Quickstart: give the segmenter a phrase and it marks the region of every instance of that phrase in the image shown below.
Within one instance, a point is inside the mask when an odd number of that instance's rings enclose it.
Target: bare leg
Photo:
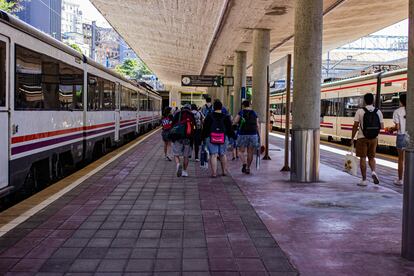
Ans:
[[[247,168],[250,168],[251,165],[253,160],[254,148],[252,147],[248,147],[247,150]]]
[[[366,157],[361,157],[360,160],[360,166],[362,178],[364,180],[366,180],[366,169],[367,171],[366,162]]]
[[[179,165],[180,163],[180,157],[178,156],[174,156],[176,164]]]
[[[189,162],[189,157],[188,156],[184,156],[183,159],[183,168],[186,172]]]
[[[372,172],[375,172],[376,168],[376,163],[375,158],[369,158],[369,165],[370,167]]]
[[[240,148],[239,149],[239,156],[242,162],[242,164],[247,164],[245,156],[245,149],[246,148],[242,147]]]
[[[227,158],[225,154],[223,155],[222,156],[221,154],[220,159],[222,170],[222,172],[223,176],[227,175]]]
[[[399,180],[401,180],[403,179],[404,165],[405,151],[400,149],[398,151],[398,176]]]
[[[214,154],[210,156],[210,164],[212,176],[216,176],[217,174],[217,159],[218,155],[216,154]]]

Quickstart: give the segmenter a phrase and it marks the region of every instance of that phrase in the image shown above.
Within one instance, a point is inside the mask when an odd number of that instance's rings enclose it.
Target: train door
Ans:
[[[8,38],[0,35],[0,124],[2,131],[0,131],[0,189],[8,186],[9,178],[9,137],[10,133],[9,122],[9,105],[8,101],[9,81],[9,42]]]
[[[115,90],[115,133],[114,138],[115,142],[118,142],[120,139],[120,123],[121,119],[120,110],[120,103],[121,91],[121,87],[120,83],[116,83]]]

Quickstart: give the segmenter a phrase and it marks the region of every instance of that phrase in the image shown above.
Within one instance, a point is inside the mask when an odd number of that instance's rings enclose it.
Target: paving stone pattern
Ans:
[[[200,169],[197,163],[190,162],[190,178],[176,178],[174,162],[163,161],[159,134],[151,137],[19,226],[0,238],[0,275],[177,275],[298,275],[295,270],[232,178],[224,177],[214,179],[208,178],[208,172]]]
[[[377,165],[376,171],[379,177],[380,181],[380,185],[384,186],[393,190],[399,193],[403,193],[403,188],[394,185],[393,181],[397,178],[398,174],[397,170],[385,166]],[[343,171],[344,167],[344,157],[338,154],[326,151],[320,150],[320,160],[322,164],[323,164],[341,171]],[[284,148],[284,139],[279,138],[270,136],[269,142],[282,149]],[[368,175],[367,180],[373,184],[370,176],[370,170],[368,164],[367,175]],[[360,171],[358,167],[358,177],[361,177]],[[356,185],[359,181],[355,181],[355,183],[350,183]]]

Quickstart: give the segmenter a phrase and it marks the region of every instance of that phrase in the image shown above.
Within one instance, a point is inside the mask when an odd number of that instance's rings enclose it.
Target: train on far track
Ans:
[[[401,69],[392,71],[375,73],[363,76],[321,84],[321,107],[320,122],[321,138],[331,141],[346,141],[351,139],[354,117],[357,109],[363,106],[363,96],[367,93],[374,93],[376,106],[380,108],[384,116],[384,124],[386,128],[394,125],[392,119],[394,111],[399,108],[399,95],[407,93],[407,69]],[[270,109],[273,114],[273,127],[280,130],[285,129],[286,121],[286,92],[281,92],[270,95]],[[385,130],[381,130],[379,137],[379,145],[384,146],[395,147],[396,139],[394,134],[387,133]],[[295,100],[293,95],[291,103]]]
[[[157,126],[161,117],[161,96],[149,86],[128,80],[79,53],[68,46],[52,38],[4,12],[0,11],[0,124],[1,128],[0,137],[0,198],[11,193],[32,191],[40,188],[45,183],[50,183],[63,177],[67,168],[76,168],[105,154],[112,149]]]

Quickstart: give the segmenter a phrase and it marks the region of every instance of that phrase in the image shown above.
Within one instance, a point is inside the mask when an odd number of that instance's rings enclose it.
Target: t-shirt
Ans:
[[[244,109],[246,110],[242,110],[237,114],[239,115],[241,120],[240,119],[240,123],[243,117],[243,114],[248,112],[252,113],[248,116],[252,116],[254,117],[256,122],[257,122],[257,115],[255,111],[248,109]],[[242,135],[253,135],[257,134],[257,129],[254,131],[247,131],[242,128],[240,129],[239,130],[239,134]]]
[[[212,112],[214,112],[213,107],[211,103],[207,104],[206,104],[202,107],[201,111],[204,117],[207,117],[208,114]]]
[[[201,129],[202,127],[203,116],[202,113],[196,110],[192,110],[192,112],[194,116],[195,121],[195,125],[197,129]]]
[[[405,134],[406,132],[406,109],[405,107],[401,107],[394,111],[393,116],[393,122],[400,125],[400,129],[398,130],[398,134]]]
[[[359,122],[359,129],[357,137],[357,139],[364,138],[366,138],[365,137],[362,130],[363,128],[363,121],[365,112],[364,109],[360,108],[362,109],[358,109],[355,115],[354,120],[355,122]],[[382,112],[379,110],[378,109],[377,113],[379,117],[381,125],[384,121]],[[365,108],[369,111],[371,112],[376,108],[372,105],[368,105]]]
[[[171,115],[166,116],[168,117],[163,117],[161,120],[161,124],[163,128],[163,130],[168,130],[172,128],[172,126],[173,116]]]

